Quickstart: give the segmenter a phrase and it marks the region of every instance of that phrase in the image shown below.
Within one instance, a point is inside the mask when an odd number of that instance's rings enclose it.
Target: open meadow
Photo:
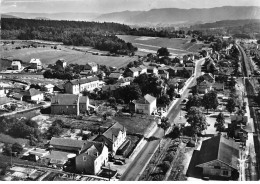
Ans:
[[[191,43],[189,38],[169,38],[149,37],[142,36],[122,35],[117,35],[119,38],[127,42],[131,42],[134,46],[138,47],[138,50],[136,54],[144,55],[150,53],[156,53],[159,48],[162,47],[167,47],[169,51],[172,55],[183,55],[192,52],[197,52],[201,45],[198,47],[197,45],[199,44]],[[194,48],[192,49],[189,48]]]
[[[12,44],[1,46],[1,58],[8,59],[8,60],[19,59],[23,61],[24,63],[28,63],[32,58],[39,58],[44,65],[53,64],[59,59],[62,58],[69,64],[71,63],[80,64],[85,64],[88,62],[96,62],[97,64],[110,66],[115,67],[122,67],[126,65],[132,61],[137,60],[137,57],[121,56],[117,57],[113,56],[108,56],[94,55],[91,53],[75,50],[72,49],[72,48],[61,45],[59,45],[56,50],[52,48],[51,49],[52,45],[45,45],[45,47],[39,47],[35,48],[33,47],[27,48],[15,49]],[[86,46],[86,50],[93,52],[96,51]],[[23,42],[19,42],[20,46],[25,45]],[[17,46],[17,43],[14,44]]]

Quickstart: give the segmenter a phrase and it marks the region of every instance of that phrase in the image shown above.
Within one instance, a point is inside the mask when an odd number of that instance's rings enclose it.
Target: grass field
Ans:
[[[199,50],[202,46],[203,45],[199,44],[190,43],[190,39],[186,38],[185,39],[177,38],[173,38],[169,39],[169,38],[149,37],[125,35],[119,35],[117,36],[127,42],[130,42],[139,49],[136,54],[145,55],[151,52],[156,53],[157,50],[161,47],[167,47],[169,51],[172,55],[183,55],[192,52],[198,52]]]
[[[128,133],[135,133],[144,134],[145,131],[149,126],[152,122],[151,120],[144,117],[143,119],[140,115],[133,117],[117,116],[113,118],[115,120],[119,122],[120,124],[125,126],[127,130]]]
[[[117,67],[121,67],[127,65],[128,63],[137,59],[137,57],[130,57],[126,56],[122,57],[123,56],[117,57],[108,56],[92,55],[94,54],[79,51],[73,50],[68,47],[62,46],[58,46],[58,49],[52,49],[50,45],[46,45],[45,48],[41,47],[35,48],[30,48],[14,49],[12,45],[5,45],[7,46],[2,46],[1,57],[2,58],[9,59],[7,60],[19,59],[26,63],[30,61],[32,57],[33,58],[39,58],[42,62],[44,65],[53,64],[59,59],[62,58],[69,64],[71,63],[84,64],[88,62],[96,62],[97,64]],[[94,50],[86,46],[86,50],[94,51]],[[19,44],[24,45],[22,42]]]
[[[27,139],[18,138],[14,138],[8,135],[1,133],[0,136],[0,142],[7,143],[7,144],[11,144],[18,143],[22,145],[25,144],[27,144],[29,140]]]

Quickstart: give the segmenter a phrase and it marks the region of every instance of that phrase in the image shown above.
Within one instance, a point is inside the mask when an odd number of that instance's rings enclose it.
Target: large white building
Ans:
[[[100,82],[98,78],[99,77],[93,77],[89,78],[79,79],[69,81],[65,83],[64,88],[65,88],[65,92],[71,94],[78,94],[83,91],[85,90],[88,91],[92,91],[96,88],[100,88]]]

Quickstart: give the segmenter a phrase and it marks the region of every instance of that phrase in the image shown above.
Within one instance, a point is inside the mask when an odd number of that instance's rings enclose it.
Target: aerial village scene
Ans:
[[[65,9],[57,13],[44,13],[45,4],[41,12],[30,12],[29,8],[39,6],[40,1],[25,2],[2,0],[4,12],[1,16],[0,65],[0,181],[197,181],[259,181],[260,177],[260,18],[260,6],[225,5],[203,9],[191,9],[163,8],[140,11],[112,11],[106,14],[76,14],[72,11],[65,15],[66,5],[73,1],[63,0]],[[19,13],[14,10],[22,4],[26,4]],[[254,10],[255,19],[246,13]],[[238,11],[243,9],[245,14],[238,16]],[[207,16],[210,11],[211,18]]]

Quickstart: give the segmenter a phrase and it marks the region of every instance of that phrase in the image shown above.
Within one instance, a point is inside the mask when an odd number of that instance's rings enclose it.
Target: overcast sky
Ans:
[[[131,11],[138,10],[148,10],[156,8],[183,8],[187,9],[194,8],[205,8],[225,6],[260,6],[260,0],[0,0],[1,4],[0,8],[2,13],[11,12],[37,12],[42,13],[65,12],[89,12],[104,13],[129,10]]]

